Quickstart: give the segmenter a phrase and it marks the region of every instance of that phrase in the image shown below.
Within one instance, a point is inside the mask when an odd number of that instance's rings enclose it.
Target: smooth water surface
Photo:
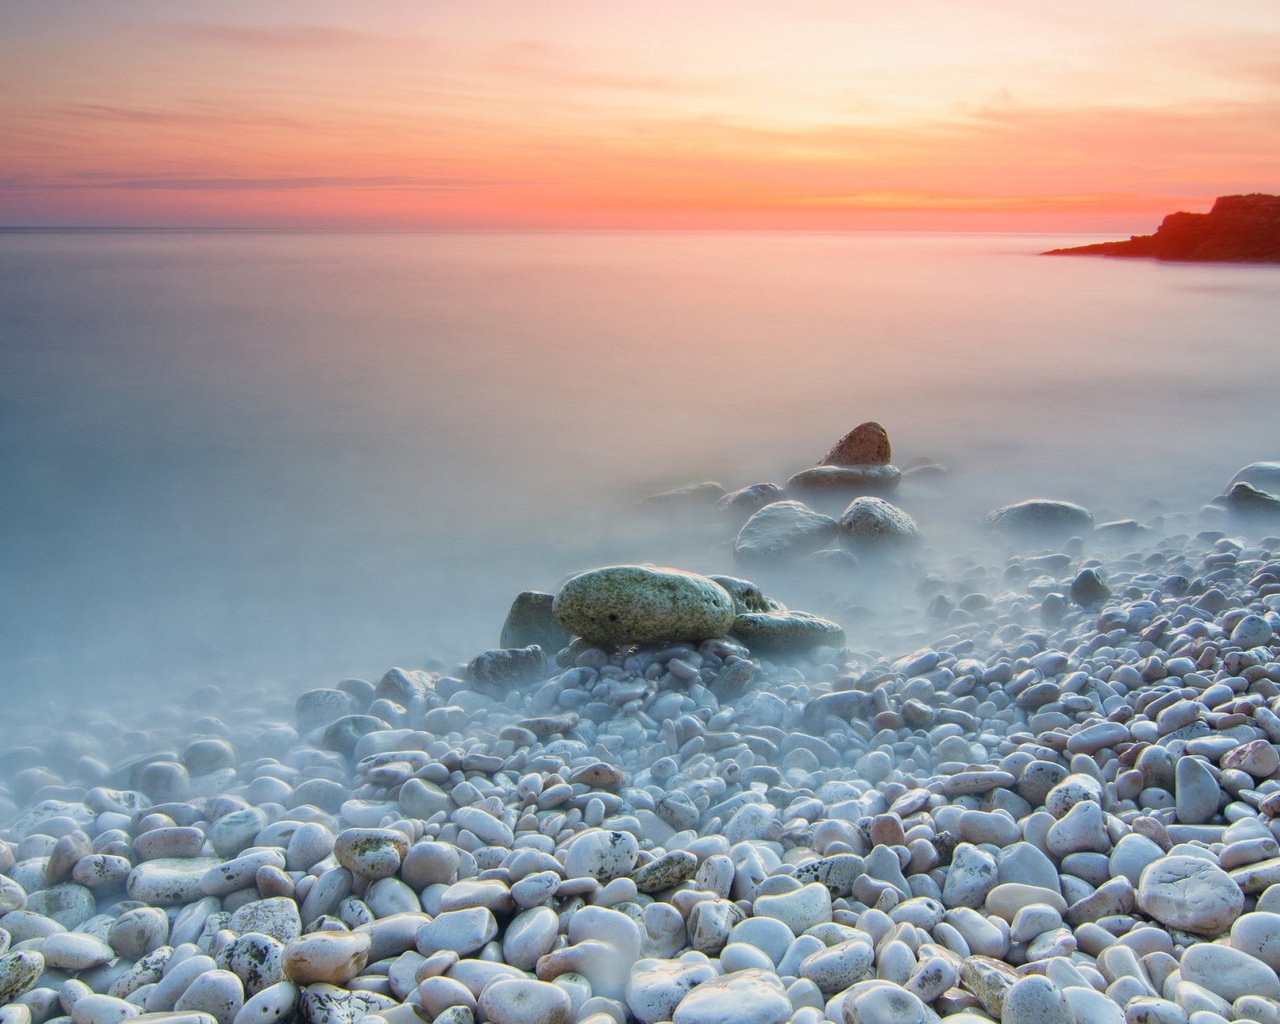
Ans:
[[[1241,463],[1280,456],[1279,270],[1273,267],[1193,266],[1035,255],[1064,238],[814,234],[336,234],[101,231],[0,233],[0,689],[185,685],[234,676],[329,685],[348,673],[375,677],[389,665],[465,658],[494,643],[510,597],[521,588],[553,589],[565,573],[613,560],[646,560],[733,571],[726,553],[674,526],[638,521],[626,508],[645,492],[708,478],[735,487],[803,469],[856,422],[876,418],[890,429],[897,462],[928,454],[953,471],[914,509],[937,545],[964,543],[961,529],[988,507],[1037,494],[1081,500],[1103,516],[1142,515],[1150,499],[1193,509],[1217,493]]]

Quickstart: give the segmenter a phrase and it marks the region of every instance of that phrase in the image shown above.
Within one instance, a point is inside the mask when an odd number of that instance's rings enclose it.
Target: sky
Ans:
[[[1280,5],[1274,0],[1129,0],[1068,4],[1034,0],[643,0],[366,0],[361,1],[18,0],[0,4],[0,225],[365,228],[654,228],[1012,230],[1147,232],[1174,209],[1204,210],[1219,194],[1280,190]]]

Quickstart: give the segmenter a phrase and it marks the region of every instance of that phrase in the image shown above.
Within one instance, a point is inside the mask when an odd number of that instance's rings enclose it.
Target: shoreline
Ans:
[[[909,543],[858,556],[902,577],[916,597],[875,627],[884,638],[935,637],[921,649],[816,644],[769,657],[725,638],[605,648],[581,644],[571,657],[473,660],[469,674],[399,669],[294,695],[209,685],[174,705],[48,708],[11,722],[0,830],[0,993],[20,1023],[54,1020],[69,1002],[89,1000],[74,1017],[95,1024],[142,1012],[208,1013],[190,1023],[244,1024],[258,1019],[444,1024],[634,1020],[701,1024],[740,1019],[744,1005],[767,1024],[915,1020],[1036,1022],[1080,1015],[1161,1020],[1212,1007],[1227,1020],[1280,1011],[1271,943],[1280,938],[1280,646],[1280,519],[1242,518],[1224,507],[1164,516],[1158,530],[1069,526],[1056,537],[1001,534],[985,564],[972,552],[914,565]]]

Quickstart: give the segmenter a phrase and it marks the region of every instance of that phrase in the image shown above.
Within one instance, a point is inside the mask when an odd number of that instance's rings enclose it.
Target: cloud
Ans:
[[[620,57],[603,52],[585,55],[542,40],[520,40],[499,48],[490,63],[491,70],[519,82],[533,82],[571,89],[592,89],[676,95],[710,93],[723,90],[727,84],[722,80],[688,75],[668,75],[636,74],[606,68],[619,63]]]
[[[302,50],[329,50],[373,44],[382,45],[389,41],[404,43],[409,37],[379,34],[344,28],[307,23],[288,23],[260,26],[207,23],[175,22],[146,26],[147,31],[176,39],[239,48]]]
[[[356,190],[399,190],[425,192],[458,192],[514,185],[515,181],[462,177],[326,175],[270,176],[266,177],[128,176],[102,172],[85,171],[60,179],[41,179],[28,175],[12,175],[0,178],[0,188],[29,191],[101,189],[132,191],[203,191],[224,192],[247,191],[289,191],[335,189]]]

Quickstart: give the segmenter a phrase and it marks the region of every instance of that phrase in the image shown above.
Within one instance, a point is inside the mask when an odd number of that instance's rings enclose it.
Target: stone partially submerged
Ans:
[[[707,577],[674,569],[629,565],[593,569],[568,579],[555,598],[553,608],[558,621],[569,631],[592,643],[610,646],[667,639],[699,641],[726,635],[736,614],[733,598],[722,586]]]
[[[887,431],[878,422],[868,421],[857,426],[837,442],[819,462],[820,466],[887,466],[891,459],[891,447]]]
[[[709,578],[729,592],[734,601],[735,609],[739,614],[754,612],[770,612],[783,610],[783,605],[766,596],[756,584],[748,580],[726,575],[710,575]]]
[[[538,645],[548,654],[554,654],[568,644],[572,638],[556,618],[553,611],[554,595],[537,591],[526,591],[516,595],[501,631],[500,646],[505,649],[517,648]]]
[[[830,547],[840,530],[834,519],[815,511],[800,501],[788,500],[770,504],[758,511],[743,526],[735,539],[734,552],[739,559],[746,562],[775,562]]]
[[[754,653],[771,654],[791,654],[803,652],[819,646],[841,648],[846,644],[846,633],[836,622],[802,611],[776,611],[738,614],[730,634]]]
[[[902,509],[879,497],[865,496],[852,501],[839,518],[840,528],[850,542],[858,545],[903,543],[919,539],[919,529],[913,518]]]
[[[1068,501],[1048,499],[1031,499],[995,508],[984,518],[987,525],[1003,533],[1014,535],[1049,535],[1060,536],[1092,529],[1094,520],[1093,514],[1080,505]]]
[[[1229,511],[1244,516],[1272,518],[1280,516],[1280,496],[1268,492],[1246,482],[1232,484],[1226,495],[1226,506]]]
[[[887,494],[897,489],[902,474],[896,467],[889,465],[859,466],[828,466],[824,465],[800,471],[789,479],[786,486],[789,492],[837,491],[860,494]]]
[[[709,507],[725,496],[726,490],[720,483],[712,481],[704,481],[649,495],[637,501],[637,507],[647,511],[661,511],[671,509],[693,509]]]

